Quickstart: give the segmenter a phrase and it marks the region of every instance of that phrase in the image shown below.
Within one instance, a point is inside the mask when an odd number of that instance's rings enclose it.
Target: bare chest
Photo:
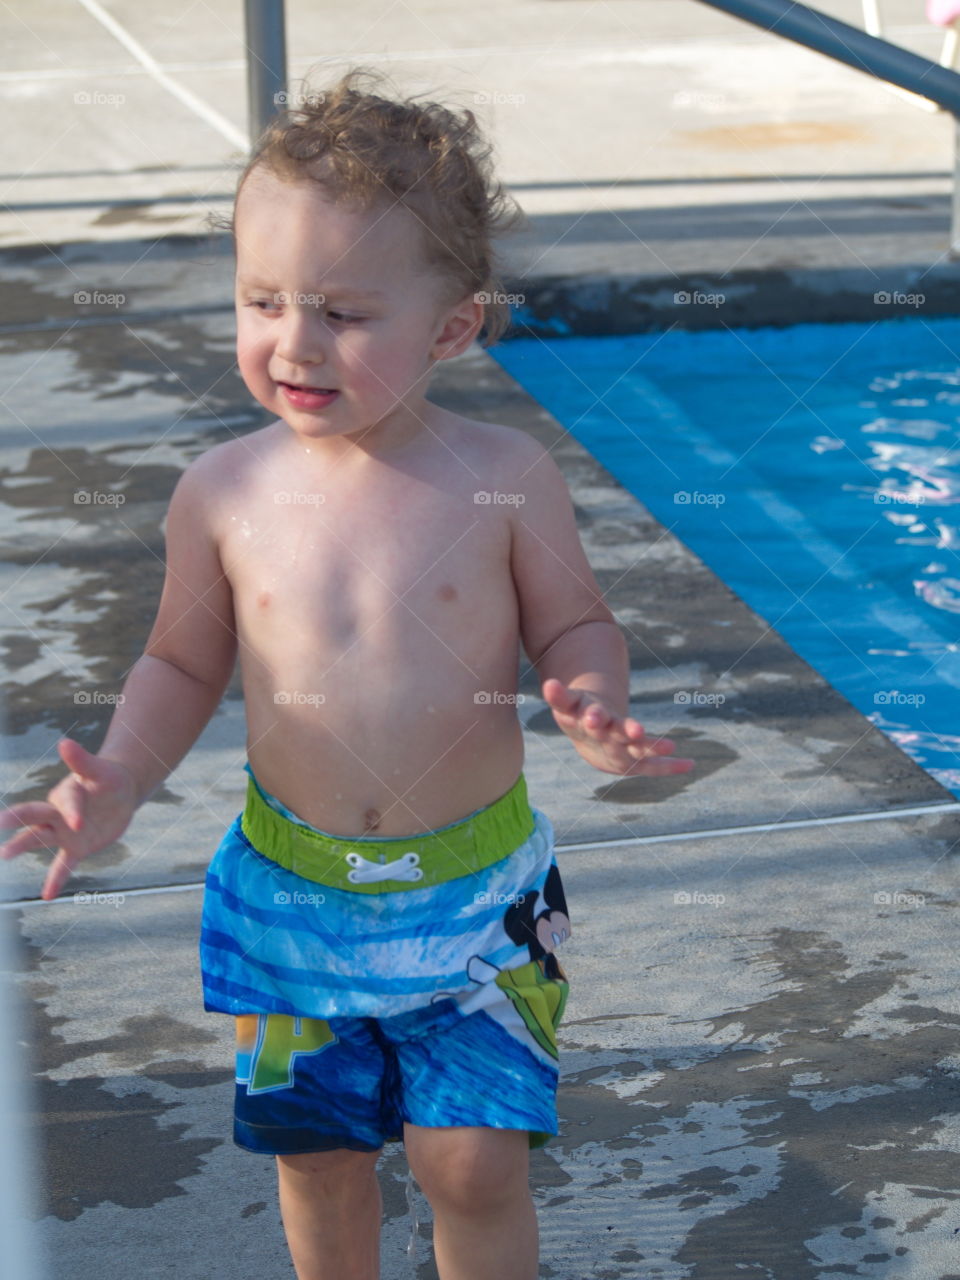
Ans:
[[[365,650],[382,642],[395,645],[402,636],[411,644],[473,646],[514,616],[515,600],[510,572],[510,527],[504,510],[473,502],[471,493],[410,484],[360,495],[307,489],[272,490],[229,517],[222,534],[221,557],[232,586],[238,629],[249,635],[273,629],[294,644],[299,636],[311,636],[313,644],[339,649],[362,642]]]

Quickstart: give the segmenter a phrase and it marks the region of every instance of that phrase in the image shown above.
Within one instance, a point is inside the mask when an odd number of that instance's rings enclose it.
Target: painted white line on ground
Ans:
[[[99,898],[108,899],[135,897],[178,892],[195,891],[204,887],[204,882],[192,882],[179,885],[156,886],[127,889],[110,889],[110,888],[75,891],[78,895],[93,899]],[[105,903],[90,902],[86,904],[76,901],[75,894],[68,894],[49,900],[34,898],[0,902],[0,909],[10,910],[28,906],[79,905],[109,905]]]
[[[743,38],[717,35],[709,39],[662,40],[646,49],[630,45],[608,43],[559,45],[555,43],[537,43],[458,47],[414,48],[389,51],[378,49],[334,53],[288,54],[288,67],[321,68],[329,64],[358,63],[383,64],[401,62],[447,62],[451,60],[536,57],[544,65],[555,63],[596,63],[599,58],[609,62],[648,63],[659,65],[684,56],[705,64],[712,53],[719,51],[725,56],[738,46],[749,49],[763,43],[767,32],[744,32]],[[103,65],[90,67],[24,68],[0,72],[0,82],[29,82],[66,80],[95,75],[106,77],[143,74],[142,67],[149,72],[245,72],[246,60],[226,58],[162,63],[155,60],[104,11],[99,14],[94,13],[141,63],[141,67]],[[893,28],[906,35],[939,36],[933,28]],[[930,52],[929,57],[934,62],[938,53]]]
[[[588,849],[643,845],[666,842],[686,841],[768,831],[828,826],[844,823],[887,820],[960,811],[960,802],[945,803],[863,813],[680,832],[649,836],[556,845],[557,852],[575,852]],[[75,891],[88,897],[121,898],[145,896],[166,893],[202,890],[205,882],[191,882],[186,884],[125,889],[105,889]],[[0,909],[18,909],[29,906],[63,904],[86,905],[76,901],[75,895],[65,895],[48,901],[38,898],[0,902]]]
[[[116,38],[141,64],[145,69],[159,84],[240,150],[247,153],[249,147],[249,141],[245,133],[238,129],[228,120],[167,74],[156,60],[95,0],[79,0],[80,4]]]
[[[960,802],[945,803],[852,814],[726,827],[648,836],[625,837],[620,839],[592,841],[574,844],[557,844],[557,849],[566,853],[594,848],[610,848],[628,845],[642,845],[773,831],[827,826],[868,821],[876,821],[942,813],[960,812]]]

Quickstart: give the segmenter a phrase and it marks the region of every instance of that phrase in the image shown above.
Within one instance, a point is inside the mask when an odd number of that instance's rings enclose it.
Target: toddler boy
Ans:
[[[235,1141],[277,1157],[281,1212],[298,1280],[376,1280],[381,1207],[375,1164],[384,1141],[403,1139],[411,1168],[433,1208],[436,1261],[443,1280],[534,1280],[538,1229],[528,1186],[528,1151],[556,1133],[557,1029],[569,987],[554,952],[571,930],[548,817],[528,803],[515,698],[521,641],[556,720],[585,760],[603,773],[657,775],[692,768],[628,717],[628,649],[583,554],[565,482],[548,453],[522,431],[462,417],[424,398],[434,365],[464,352],[485,325],[488,344],[506,327],[490,241],[512,220],[472,113],[374,95],[355,70],[268,129],[240,181],[234,215],[239,369],[251,393],[276,419],[267,427],[210,449],[179,478],[167,515],[167,573],[155,623],[97,754],[66,737],[57,746],[70,773],[41,801],[7,809],[2,825],[26,829],[3,845],[3,857],[38,848],[57,849],[42,894],[54,898],[78,862],[121,836],[135,812],[185,756],[218,706],[239,655],[247,716],[247,800],[207,870],[200,948],[205,1009],[234,1016],[237,1029]]]

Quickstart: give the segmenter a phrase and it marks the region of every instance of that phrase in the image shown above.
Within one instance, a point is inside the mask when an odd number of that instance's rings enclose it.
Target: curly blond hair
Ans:
[[[387,77],[369,68],[352,67],[330,89],[305,91],[270,124],[256,144],[237,184],[237,198],[249,174],[263,165],[283,181],[316,181],[332,201],[370,211],[397,201],[419,221],[425,263],[444,280],[443,305],[450,305],[473,293],[484,305],[483,346],[492,346],[511,325],[511,314],[500,280],[500,265],[492,243],[495,236],[527,222],[522,210],[492,174],[492,146],[484,139],[474,113],[465,107],[461,114],[436,102],[417,103],[416,97],[381,97],[368,86],[380,88]],[[235,235],[235,214],[225,225]]]

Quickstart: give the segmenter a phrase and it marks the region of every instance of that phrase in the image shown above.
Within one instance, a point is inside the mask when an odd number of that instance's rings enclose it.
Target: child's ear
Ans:
[[[462,353],[476,337],[483,325],[485,312],[483,303],[475,300],[475,294],[469,294],[446,313],[439,331],[435,336],[429,355],[432,362],[451,358]]]

